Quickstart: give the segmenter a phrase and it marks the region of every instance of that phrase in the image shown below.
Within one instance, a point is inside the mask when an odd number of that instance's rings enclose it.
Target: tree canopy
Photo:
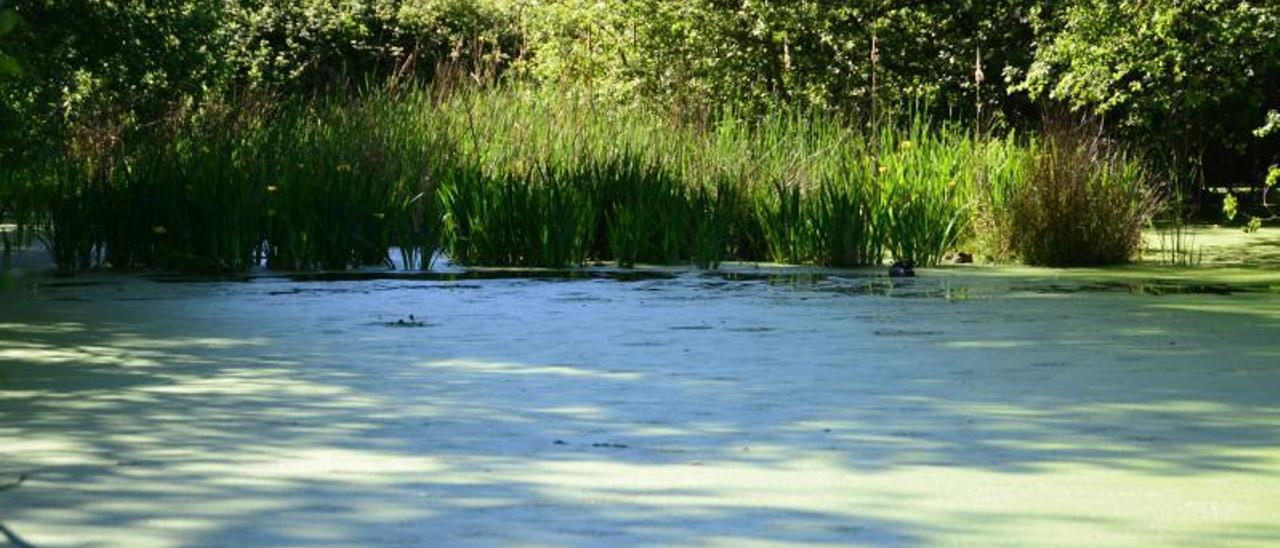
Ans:
[[[605,102],[633,102],[692,111],[730,107],[747,113],[785,103],[864,115],[875,104],[926,109],[936,115],[971,120],[980,115],[984,127],[1034,127],[1043,109],[1063,107],[1098,115],[1122,138],[1156,157],[1207,169],[1211,178],[1251,178],[1277,161],[1280,120],[1280,3],[1233,0],[1075,0],[922,2],[907,0],[154,0],[123,2],[100,0],[26,0],[0,12],[0,146],[7,158],[64,140],[77,129],[146,124],[217,98],[250,90],[291,95],[332,92],[393,75],[433,78],[441,64],[554,86],[572,86]]]

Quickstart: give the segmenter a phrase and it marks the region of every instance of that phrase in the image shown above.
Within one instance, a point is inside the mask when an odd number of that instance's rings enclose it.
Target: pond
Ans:
[[[683,270],[471,271],[402,275],[379,273],[198,279],[138,275],[10,276],[0,292],[0,472],[2,532],[33,544],[215,545],[560,544],[1039,544],[1269,544],[1280,536],[1280,296],[1273,277],[1155,278],[1142,269],[1117,275],[1012,269],[931,270],[912,280],[893,280],[874,272],[738,267],[713,274]]]

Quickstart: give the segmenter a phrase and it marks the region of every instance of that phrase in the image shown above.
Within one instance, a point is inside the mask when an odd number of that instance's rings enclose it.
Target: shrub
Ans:
[[[1161,205],[1161,197],[1155,189],[1150,173],[1138,160],[1113,146],[1090,124],[1075,125],[1053,122],[1045,130],[1043,143],[1030,161],[1025,180],[1008,188],[1005,200],[1008,209],[1000,232],[1009,241],[1009,247],[1027,264],[1053,266],[1087,266],[1117,264],[1129,261],[1141,243],[1141,231]]]

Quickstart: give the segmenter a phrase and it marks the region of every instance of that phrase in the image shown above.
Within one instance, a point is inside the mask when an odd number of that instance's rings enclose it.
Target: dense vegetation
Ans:
[[[494,0],[176,0],[157,2],[26,0],[0,10],[0,217],[24,229],[11,237],[46,239],[64,269],[100,266],[242,269],[262,261],[276,268],[333,268],[382,263],[395,247],[408,265],[421,265],[436,249],[471,264],[560,265],[596,260],[714,264],[727,258],[836,265],[876,264],[888,257],[932,264],[962,247],[995,257],[1047,264],[1097,264],[1127,261],[1162,198],[1184,195],[1194,205],[1206,186],[1257,187],[1280,158],[1280,6],[1265,2],[1145,0],[1007,2],[627,0],[530,2]]]

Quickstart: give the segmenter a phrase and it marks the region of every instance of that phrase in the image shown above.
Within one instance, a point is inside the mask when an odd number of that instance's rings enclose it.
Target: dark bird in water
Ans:
[[[908,277],[914,277],[915,275],[914,266],[912,261],[899,261],[890,266],[889,272],[889,276],[897,278]]]
[[[402,318],[397,320],[391,325],[405,327],[425,327],[425,322],[416,320],[415,316],[409,313],[407,321]]]

